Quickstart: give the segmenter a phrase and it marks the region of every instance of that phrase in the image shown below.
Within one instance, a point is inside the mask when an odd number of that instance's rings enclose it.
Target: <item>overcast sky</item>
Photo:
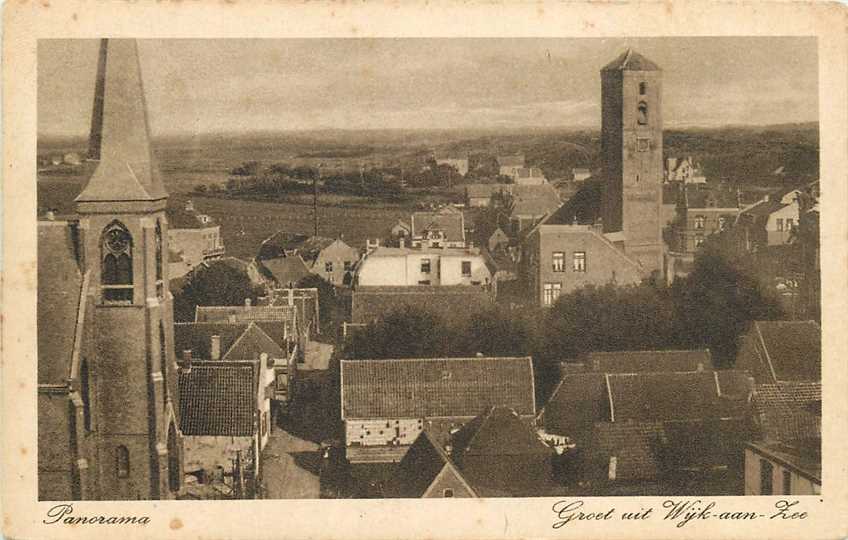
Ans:
[[[153,134],[264,130],[438,128],[600,127],[600,69],[629,46],[661,65],[664,72],[664,118],[666,126],[715,126],[729,124],[767,124],[818,120],[818,88],[816,39],[809,38],[525,39],[397,39],[141,40],[139,47],[146,94]],[[97,40],[40,40],[38,54],[38,128],[41,135],[84,135],[88,132],[98,47]]]

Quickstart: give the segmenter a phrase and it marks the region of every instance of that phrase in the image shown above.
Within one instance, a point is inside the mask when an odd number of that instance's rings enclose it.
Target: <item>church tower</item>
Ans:
[[[82,260],[89,277],[88,287],[94,309],[92,337],[95,353],[84,367],[89,393],[91,433],[95,438],[93,468],[89,475],[99,499],[172,499],[182,484],[182,438],[178,422],[178,377],[174,353],[172,299],[168,289],[166,193],[152,153],[137,46],[135,40],[102,40],[100,49],[89,158],[98,162],[92,176],[76,200]]]
[[[663,271],[663,246],[661,217],[663,166],[663,140],[661,102],[662,94],[662,72],[655,63],[629,49],[601,70],[602,92],[602,128],[601,132],[603,171],[605,179],[605,189],[602,203],[603,233],[622,233],[625,252],[650,272]]]

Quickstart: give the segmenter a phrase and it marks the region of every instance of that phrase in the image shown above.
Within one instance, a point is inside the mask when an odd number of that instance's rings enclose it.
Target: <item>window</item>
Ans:
[[[344,261],[344,271],[347,272],[351,271],[352,267],[352,265],[351,261]]]
[[[267,411],[263,411],[261,417],[261,436],[263,436],[264,437],[267,433],[268,429],[268,415]]]
[[[552,306],[560,294],[561,290],[561,283],[545,283],[543,287],[543,305],[548,306]]]
[[[645,82],[640,82],[639,85],[639,92],[640,96],[645,96],[647,93],[647,83]]]
[[[727,222],[727,218],[724,216],[720,216],[718,219],[718,226],[719,230],[725,230]]]
[[[163,247],[162,232],[160,220],[157,219],[154,234],[155,250],[156,282],[157,297],[162,298],[164,294],[163,277],[163,252],[162,254]]]
[[[552,268],[554,272],[564,272],[564,266],[565,252],[554,252],[552,255]]]
[[[573,252],[573,272],[586,272],[586,252]]]
[[[704,235],[702,234],[696,234],[695,237],[694,241],[694,245],[697,249],[697,247],[701,247],[704,243]]]
[[[133,296],[132,243],[132,238],[125,226],[119,222],[115,221],[104,230],[101,241],[102,258],[101,263],[101,282],[104,300],[115,302],[132,302]]]
[[[701,230],[705,228],[706,217],[702,215],[699,215],[695,217],[695,229],[701,229]]]
[[[130,465],[129,454],[127,447],[120,445],[116,447],[116,473],[118,478],[128,478],[129,476]]]
[[[786,230],[791,232],[794,228],[794,222],[793,218],[787,218],[785,222]]]
[[[644,101],[639,103],[638,108],[637,121],[639,125],[648,125],[648,105]]]
[[[454,493],[452,489],[451,488],[447,488],[443,490],[443,497],[448,498],[452,498],[454,497]]]
[[[421,260],[421,273],[425,274],[429,274],[431,271],[431,260],[428,258]]]
[[[768,461],[764,459],[760,459],[760,495],[772,495],[773,493],[772,479],[773,475],[773,465]]]
[[[776,223],[777,231],[784,231],[784,220],[781,218],[777,218]]]
[[[791,471],[784,470],[782,474],[782,494],[786,495],[790,495],[792,493],[791,488],[792,490],[791,479]]]
[[[90,389],[89,373],[87,359],[83,358],[80,369],[80,375],[81,397],[83,405],[83,412],[84,426],[87,431],[91,431]]]
[[[419,283],[417,284],[422,285],[430,285],[431,283],[431,281],[429,280],[421,280],[417,282]]]
[[[333,273],[333,263],[331,262],[326,262],[325,265],[325,272],[328,273]]]
[[[471,267],[471,261],[463,261],[461,262],[461,266],[462,276],[465,277],[470,277],[472,272]]]

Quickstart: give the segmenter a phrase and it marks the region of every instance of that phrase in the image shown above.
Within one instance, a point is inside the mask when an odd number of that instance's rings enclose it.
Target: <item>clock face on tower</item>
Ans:
[[[129,233],[119,228],[114,228],[108,232],[106,238],[106,244],[111,251],[115,253],[121,253],[127,250],[130,243]]]

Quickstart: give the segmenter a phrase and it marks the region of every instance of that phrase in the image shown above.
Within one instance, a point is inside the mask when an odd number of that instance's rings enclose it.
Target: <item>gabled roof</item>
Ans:
[[[359,286],[351,294],[351,321],[355,323],[369,323],[381,318],[394,311],[413,306],[426,310],[443,317],[448,321],[466,318],[472,314],[487,310],[494,305],[490,295],[483,287],[473,286],[451,286],[429,287],[414,286],[402,287],[367,287]]]
[[[253,305],[249,306],[196,306],[195,322],[239,322],[262,321],[291,321],[296,317],[296,310],[294,306],[283,305],[265,306]]]
[[[610,421],[609,398],[605,375],[601,373],[576,373],[564,375],[540,414],[544,428],[547,432],[558,435],[567,436],[576,441],[586,440],[590,436],[595,422]]]
[[[688,184],[684,188],[685,205],[687,209],[707,209],[711,208],[722,209],[739,209],[738,196],[735,190],[727,188],[710,186],[706,186],[699,184]]]
[[[470,358],[395,359],[377,360],[341,360],[342,419],[373,418],[474,417],[494,406],[510,407],[522,415],[535,415],[533,368],[530,357],[476,357]]]
[[[443,231],[446,241],[451,242],[464,242],[465,238],[465,234],[463,216],[462,212],[413,212],[411,220],[411,235],[414,237],[420,237],[429,231]]]
[[[278,344],[256,323],[250,323],[247,328],[243,333],[223,355],[222,359],[229,360],[254,359],[259,359],[261,354],[265,353],[272,358],[285,358],[286,354]]]
[[[602,71],[661,71],[658,65],[630,48],[629,48],[617,58],[602,68]]]
[[[457,482],[465,488],[468,496],[476,497],[474,490],[465,480],[458,469],[438,443],[430,435],[426,428],[419,435],[410,447],[398,465],[393,476],[387,484],[385,492],[387,497],[394,498],[419,498],[427,494],[431,487],[437,479],[445,475],[452,475]]]
[[[174,200],[173,204],[169,204],[166,208],[166,213],[169,229],[173,230],[178,229],[203,229],[219,226],[210,216],[198,212],[192,208],[188,208],[178,200]]]
[[[283,231],[279,231],[263,241],[257,256],[258,260],[272,259],[284,256],[286,252],[293,252],[299,255],[305,262],[312,262],[317,258],[321,251],[328,247],[335,242],[341,242],[341,240],[326,237],[287,233]]]
[[[451,454],[457,462],[462,462],[462,457],[474,455],[479,456],[494,456],[535,454],[550,455],[552,450],[538,436],[525,419],[521,418],[514,410],[504,407],[492,407],[486,412],[463,426],[454,436],[451,441],[453,449]]]
[[[587,369],[594,371],[612,373],[655,372],[712,370],[713,366],[710,352],[707,348],[698,350],[630,351],[602,352],[590,352],[586,358]]]
[[[106,59],[98,68],[98,77],[103,79],[102,89],[102,137],[100,143],[100,162],[82,192],[77,198],[77,202],[110,201],[149,201],[167,198],[166,192],[151,150],[147,114],[136,40],[112,39],[100,46],[105,48]],[[96,129],[101,120],[95,113],[92,128]]]
[[[76,258],[71,226],[68,222],[50,221],[38,221],[37,253],[37,345],[38,361],[37,378],[39,384],[65,384],[70,376],[73,350],[80,345],[76,343],[77,326],[83,322],[78,320],[81,302],[85,302],[84,280]]]
[[[789,441],[817,438],[821,438],[821,416],[815,405],[821,403],[821,382],[786,382],[773,384],[759,384],[755,386],[753,402],[758,419],[762,439],[770,441]]]
[[[252,436],[255,432],[254,412],[257,406],[257,383],[254,365],[250,363],[208,362],[199,365],[195,364],[188,370],[181,370],[179,376],[180,404],[180,425],[182,433],[187,436]]]
[[[762,352],[760,359],[774,376],[773,382],[786,381],[821,381],[821,328],[815,321],[754,321],[752,330],[755,334],[758,349]]]
[[[272,258],[258,261],[258,266],[278,284],[284,286],[291,284],[296,284],[302,279],[311,274],[303,260],[298,254],[293,256]]]
[[[209,322],[192,322],[184,323],[176,322],[174,326],[174,344],[175,352],[178,358],[187,350],[191,350],[193,358],[211,360],[211,346],[212,336],[220,336],[220,353],[222,358],[235,342],[247,329],[249,323]]]

